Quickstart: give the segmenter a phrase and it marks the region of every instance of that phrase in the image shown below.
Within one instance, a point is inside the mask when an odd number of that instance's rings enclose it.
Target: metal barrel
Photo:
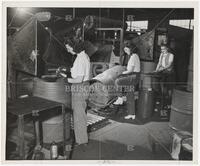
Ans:
[[[52,141],[58,142],[62,142],[63,140],[63,116],[61,115],[57,115],[59,116],[54,116],[48,119],[43,121],[42,124],[43,138],[43,142],[46,143],[52,143]],[[70,138],[70,126],[71,116],[70,112],[67,112],[65,116],[65,138],[66,140]]]
[[[156,64],[154,62],[142,61],[141,62],[141,69],[140,78],[139,85],[140,89],[147,89],[151,88],[155,90],[158,90],[159,88],[158,79],[152,75],[148,74],[149,73],[153,72],[156,68]]]
[[[174,129],[177,130],[187,131],[191,133],[192,133],[193,127],[193,94],[190,92],[186,91],[183,87],[179,87],[179,89],[174,89],[172,97],[172,102],[171,109],[169,126]]]
[[[154,91],[150,90],[142,89],[140,90],[139,91],[138,107],[137,111],[136,116],[142,119],[146,119],[151,117],[154,109],[154,97],[155,99]]]
[[[36,78],[34,79],[33,90],[33,96],[36,96],[50,100],[62,103],[64,104],[66,108],[71,108],[71,95],[70,91],[67,91],[66,93],[66,86],[69,86],[69,84],[66,84],[63,79],[60,78],[53,82],[49,82],[42,79]]]

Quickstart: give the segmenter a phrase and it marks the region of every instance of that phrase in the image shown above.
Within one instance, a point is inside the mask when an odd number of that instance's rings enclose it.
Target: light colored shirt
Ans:
[[[77,56],[73,64],[73,67],[71,69],[71,74],[72,78],[75,78],[79,76],[84,76],[83,82],[84,81],[90,80],[90,61],[89,56],[84,52],[86,51],[83,51],[78,54],[77,55]]]
[[[157,67],[158,70],[158,67],[162,67],[165,68],[172,65],[174,57],[174,55],[170,53],[164,54],[162,53],[160,56],[159,61]],[[169,70],[171,69],[170,67]]]
[[[140,60],[137,54],[132,54],[128,62],[127,67],[127,71],[135,72],[140,72]],[[133,66],[135,68],[133,69],[135,70],[131,71]]]

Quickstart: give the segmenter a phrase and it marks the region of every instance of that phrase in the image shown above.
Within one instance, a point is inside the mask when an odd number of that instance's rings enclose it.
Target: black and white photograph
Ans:
[[[68,1],[47,1],[42,3],[38,1],[20,2],[12,2],[4,1],[2,8],[3,31],[2,86],[2,109],[1,113],[2,121],[2,157],[5,161],[13,161],[18,162],[41,160],[63,162],[78,161],[82,162],[90,160],[99,161],[110,163],[120,161],[132,162],[137,161],[148,161],[156,163],[161,161],[177,163],[183,162],[197,163],[197,110],[197,50],[198,41],[197,30],[198,2],[194,1],[155,2],[149,3],[141,2],[105,1]]]

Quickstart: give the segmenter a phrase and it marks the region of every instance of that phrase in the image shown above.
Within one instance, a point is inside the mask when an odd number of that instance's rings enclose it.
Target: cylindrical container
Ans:
[[[191,133],[192,133],[193,125],[193,100],[192,93],[180,88],[173,91],[171,109],[169,126],[174,129],[178,130],[187,131]]]
[[[125,67],[118,65],[116,66],[115,66],[107,70],[93,78],[94,79],[95,79],[103,83],[104,84],[108,85],[112,85],[115,81],[118,76],[122,74],[122,72],[126,70]]]
[[[135,105],[135,97],[134,92],[128,92],[127,95],[127,105],[126,103],[127,107],[128,115],[135,115],[135,108],[136,110]]]
[[[193,93],[189,92],[184,88],[186,87],[177,87],[177,88],[173,90],[172,99],[172,106],[181,110],[185,110],[192,111],[193,109]]]
[[[156,68],[156,64],[154,62],[142,61],[141,62],[141,73],[148,73],[153,72]]]
[[[152,72],[155,71],[156,67],[156,64],[154,62],[142,61],[141,62],[141,67],[140,80],[139,85],[140,89],[147,89],[151,88],[155,90],[158,90],[159,88],[159,83],[157,78],[155,77],[153,76],[155,75],[147,74]]]
[[[66,92],[66,86],[69,86],[69,84],[65,83],[63,79],[61,78],[58,79],[54,81],[46,81],[42,79],[36,78],[35,77],[33,88],[33,96],[37,96],[43,98],[54,101],[64,104],[66,108],[71,108],[71,94],[70,92]]]
[[[142,89],[140,90],[139,91],[138,107],[137,112],[137,117],[144,119],[150,118],[152,115],[154,108],[154,91],[150,90],[152,89],[146,90]]]
[[[183,109],[182,110],[180,109],[174,108],[176,107],[171,106],[170,120],[169,125],[172,128],[176,130],[188,131],[188,132],[192,133],[193,126],[193,122],[192,111],[187,111]]]
[[[42,122],[43,139],[43,143],[47,143],[48,144],[52,142],[52,141],[61,142],[63,141],[63,117],[62,115],[58,115],[58,116],[53,117]],[[66,113],[65,120],[65,138],[66,140],[70,138],[70,136],[71,118],[70,113]]]
[[[140,89],[147,89],[152,88],[154,90],[158,91],[159,89],[159,82],[157,78],[150,74],[140,73],[140,77],[139,86]]]

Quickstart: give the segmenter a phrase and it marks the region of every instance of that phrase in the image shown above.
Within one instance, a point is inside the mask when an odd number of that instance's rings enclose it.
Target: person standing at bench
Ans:
[[[90,59],[86,52],[85,51],[85,43],[81,42],[77,44],[73,43],[72,40],[68,39],[70,40],[66,40],[65,45],[67,49],[67,51],[73,55],[76,55],[76,58],[71,69],[71,77],[73,78],[67,78],[67,76],[62,74],[61,75],[65,77],[66,77],[68,83],[71,83],[72,104],[73,115],[74,127],[75,138],[76,144],[80,145],[81,144],[87,145],[88,141],[87,124],[87,119],[86,110],[87,104],[86,100],[88,99],[89,92],[88,92],[90,76]]]

